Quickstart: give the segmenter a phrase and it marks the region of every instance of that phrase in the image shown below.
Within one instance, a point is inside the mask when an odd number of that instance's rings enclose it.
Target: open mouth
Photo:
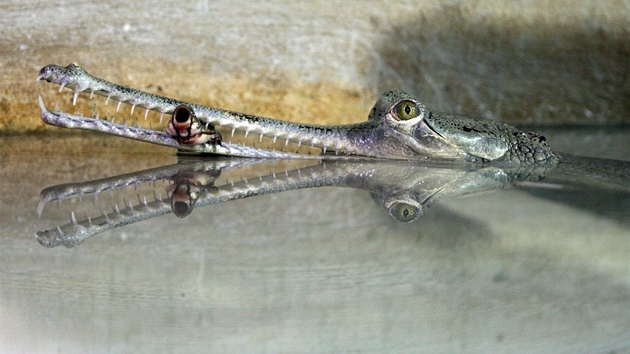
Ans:
[[[118,85],[90,75],[81,67],[71,64],[66,67],[51,65],[42,68],[36,82],[47,82],[47,88],[40,94],[39,103],[42,110],[42,118],[46,123],[61,127],[95,131],[176,148],[182,152],[215,154],[233,156],[276,158],[315,158],[328,152],[334,156],[352,153],[343,149],[338,130],[328,127],[285,122],[197,105]]]

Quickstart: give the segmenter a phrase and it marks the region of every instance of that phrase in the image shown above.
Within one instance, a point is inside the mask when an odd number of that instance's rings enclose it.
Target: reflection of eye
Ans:
[[[403,222],[409,222],[414,221],[417,217],[421,215],[421,209],[413,205],[408,204],[404,203],[394,203],[388,208],[389,214],[397,220]]]
[[[393,112],[398,120],[409,120],[418,117],[420,113],[420,109],[414,101],[410,100],[403,100],[396,105],[393,109]]]

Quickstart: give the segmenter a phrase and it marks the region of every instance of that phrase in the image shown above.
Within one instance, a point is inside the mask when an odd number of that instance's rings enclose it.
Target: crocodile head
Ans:
[[[114,135],[175,147],[181,151],[241,156],[292,158],[330,158],[365,157],[395,159],[420,159],[477,162],[501,162],[521,164],[546,163],[555,159],[544,138],[534,133],[526,133],[499,122],[477,120],[470,117],[435,114],[414,98],[401,91],[391,91],[383,94],[372,109],[366,122],[348,125],[328,126],[290,122],[229,111],[175,100],[112,83],[90,75],[82,68],[72,64],[66,67],[50,65],[41,69],[38,79],[54,83],[73,91],[72,103],[76,105],[79,94],[89,95],[88,105],[94,114],[89,117],[71,114],[62,110],[48,110],[41,99],[42,119],[47,123],[58,126],[99,131]],[[115,118],[100,119],[98,110],[91,99],[94,94],[106,97],[105,103],[118,100],[117,114],[121,103],[130,104],[132,116],[136,107],[145,108],[145,121],[150,110],[160,114],[160,120],[165,114],[171,117],[165,132],[114,122]],[[246,139],[249,134],[260,137],[258,146],[246,146],[226,141],[223,136],[234,136],[235,131],[242,132]],[[316,154],[300,152],[301,145],[318,149]],[[263,144],[263,138],[276,144],[277,139],[282,143],[274,148],[267,148],[272,143]],[[232,133],[219,133],[219,127]]]

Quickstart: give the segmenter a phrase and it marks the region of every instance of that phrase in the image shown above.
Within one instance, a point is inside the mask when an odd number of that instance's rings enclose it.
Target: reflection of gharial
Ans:
[[[38,211],[41,215],[46,203],[94,195],[96,199],[102,192],[134,187],[144,183],[155,186],[156,181],[170,181],[164,190],[154,187],[150,198],[138,195],[136,203],[128,199],[121,204],[109,204],[96,215],[78,221],[75,215],[81,215],[83,211],[71,212],[70,223],[37,234],[37,238],[43,245],[51,247],[61,244],[72,247],[92,236],[113,228],[172,213],[180,217],[188,216],[194,208],[254,196],[299,189],[327,186],[356,188],[370,192],[376,203],[382,205],[394,219],[404,222],[416,221],[430,205],[439,200],[456,198],[468,195],[502,188],[517,180],[538,180],[547,169],[541,168],[521,168],[511,171],[494,166],[475,168],[469,164],[452,165],[437,165],[430,163],[420,166],[411,162],[370,160],[357,161],[321,162],[288,170],[284,169],[247,179],[239,174],[242,167],[256,165],[258,171],[268,171],[273,169],[277,160],[238,158],[223,158],[203,159],[189,158],[177,164],[94,181],[53,186],[42,190],[40,197],[41,201]],[[218,183],[219,177],[226,174],[235,174],[236,181],[225,178]]]
[[[181,151],[237,156],[276,158],[314,157],[330,159],[351,156],[357,156],[393,159],[421,159],[478,162],[491,162],[510,165],[555,164],[558,158],[550,149],[544,137],[534,133],[522,131],[500,122],[475,120],[464,116],[442,115],[433,113],[417,100],[402,92],[397,91],[387,92],[378,100],[370,113],[368,121],[352,125],[324,126],[289,122],[239,113],[183,102],[115,84],[90,75],[81,67],[71,64],[66,67],[51,65],[42,68],[37,79],[54,83],[73,90],[73,104],[76,105],[79,94],[83,92],[91,98],[96,94],[118,102],[117,113],[121,103],[130,105],[132,114],[137,107],[145,109],[145,120],[150,110],[160,114],[160,121],[165,113],[171,116],[166,132],[113,122],[115,117],[100,119],[96,103],[89,102],[93,116],[86,117],[57,110],[48,110],[40,96],[42,118],[46,123],[63,127],[91,130],[177,148]],[[296,144],[298,149],[303,145],[321,149],[322,155],[306,155],[280,150],[271,150],[226,142],[218,131],[218,127],[230,130],[233,137],[235,131],[258,136],[261,143],[264,137],[270,140]]]

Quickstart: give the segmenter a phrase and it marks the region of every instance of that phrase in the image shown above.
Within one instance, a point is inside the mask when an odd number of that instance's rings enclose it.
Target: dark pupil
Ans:
[[[190,111],[185,107],[178,107],[175,113],[175,120],[180,123],[184,123],[184,122],[188,121],[188,120],[190,116]]]
[[[403,212],[402,211],[402,215],[406,218],[410,215],[410,213],[409,209],[405,208]]]
[[[411,112],[411,107],[408,105],[406,105],[404,110],[407,115],[409,115]]]

